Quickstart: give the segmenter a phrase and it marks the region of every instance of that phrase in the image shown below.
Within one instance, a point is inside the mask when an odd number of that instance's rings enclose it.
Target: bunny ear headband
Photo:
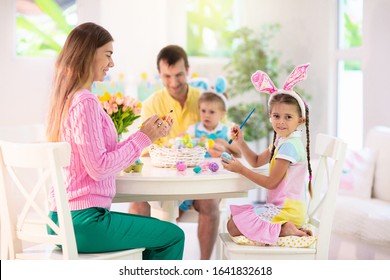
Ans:
[[[214,86],[210,86],[207,78],[198,78],[200,77],[192,78],[189,82],[189,84],[193,87],[201,89],[204,92],[210,92],[215,94],[219,96],[223,101],[227,110],[228,106],[228,103],[226,97],[222,94],[226,91],[227,83],[226,79],[222,76],[218,76],[215,81],[215,82]]]
[[[310,65],[308,62],[307,64],[303,64],[296,67],[290,74],[287,78],[284,84],[283,89],[277,89],[267,74],[261,70],[257,70],[251,77],[252,84],[253,84],[257,91],[266,93],[270,94],[270,98],[268,104],[269,104],[274,96],[278,94],[286,94],[294,97],[297,101],[300,107],[303,118],[306,118],[306,112],[305,103],[301,97],[292,89],[296,84],[302,80],[306,79],[307,75],[307,69]]]

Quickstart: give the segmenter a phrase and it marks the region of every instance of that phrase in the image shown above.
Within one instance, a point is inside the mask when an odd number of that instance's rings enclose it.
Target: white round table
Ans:
[[[241,175],[224,170],[218,158],[208,159],[218,163],[220,167],[216,173],[209,170],[196,174],[191,167],[182,172],[177,171],[176,168],[161,168],[152,166],[150,158],[140,158],[144,165],[143,169],[141,173],[128,173],[122,172],[116,176],[116,195],[113,202],[155,201],[159,201],[164,214],[161,218],[168,221],[175,222],[178,215],[178,201],[189,199],[207,199],[222,198],[243,197],[247,196],[248,191],[256,187],[256,184]],[[256,169],[257,172],[266,173],[269,169],[265,168]]]

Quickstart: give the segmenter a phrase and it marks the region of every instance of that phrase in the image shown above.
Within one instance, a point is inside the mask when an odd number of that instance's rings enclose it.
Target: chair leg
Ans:
[[[221,204],[222,207],[220,207],[220,221],[218,233],[226,233],[227,231],[226,225],[227,223],[228,217],[227,213],[226,204],[224,200]],[[223,244],[222,240],[218,236],[215,247],[216,253],[216,259],[218,260],[227,259],[225,258],[224,257],[223,248]]]

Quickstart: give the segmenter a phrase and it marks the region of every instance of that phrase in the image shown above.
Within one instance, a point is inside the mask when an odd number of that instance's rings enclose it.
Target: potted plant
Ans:
[[[265,25],[258,36],[252,29],[245,27],[239,29],[232,34],[235,47],[228,63],[225,67],[228,87],[227,91],[232,99],[233,106],[228,109],[228,119],[238,124],[242,122],[251,109],[256,108],[254,113],[245,125],[244,132],[244,138],[248,141],[256,141],[265,138],[267,146],[269,143],[269,137],[272,127],[269,121],[267,101],[268,103],[268,95],[257,93],[252,84],[250,78],[255,71],[260,69],[267,73],[273,81],[277,81],[279,75],[287,72],[287,68],[279,65],[279,60],[280,54],[274,51],[269,48],[269,42],[280,28],[279,24]]]

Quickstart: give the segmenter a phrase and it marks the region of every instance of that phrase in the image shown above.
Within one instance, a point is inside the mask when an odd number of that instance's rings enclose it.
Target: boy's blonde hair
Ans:
[[[221,105],[220,106],[220,107],[223,112],[227,112],[228,108],[227,103],[227,99],[225,95],[226,94],[220,94],[213,91],[205,91],[200,95],[198,103],[199,103],[199,107],[202,102],[215,102]]]

